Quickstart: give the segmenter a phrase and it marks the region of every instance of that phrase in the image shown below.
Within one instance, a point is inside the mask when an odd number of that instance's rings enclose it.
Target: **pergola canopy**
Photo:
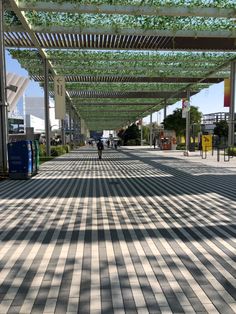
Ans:
[[[235,23],[236,13],[234,0],[223,1],[179,0],[172,1],[164,0],[104,0],[87,0],[75,1],[53,0],[49,1],[25,0],[5,0],[5,46],[11,48],[10,52],[29,73],[33,79],[44,84],[43,59],[47,60],[50,70],[49,82],[52,82],[55,74],[65,76],[67,96],[81,116],[90,130],[117,129],[177,101],[186,96],[188,88],[192,95],[214,83],[219,82],[230,76],[230,62],[236,59],[236,30]],[[50,95],[53,96],[53,84],[49,83]]]

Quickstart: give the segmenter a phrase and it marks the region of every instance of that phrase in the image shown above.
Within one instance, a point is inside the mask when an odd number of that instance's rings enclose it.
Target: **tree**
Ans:
[[[185,119],[182,118],[182,109],[178,109],[178,108],[174,110],[172,114],[167,116],[163,121],[164,129],[173,130],[176,132],[176,136],[180,136],[184,135],[184,131],[186,126],[186,122]]]
[[[228,136],[228,124],[226,120],[222,120],[220,121],[215,123],[214,134],[219,136],[219,139],[223,138],[227,138]]]
[[[167,116],[163,121],[164,129],[174,130],[176,132],[176,136],[185,136],[186,126],[186,119],[182,117],[182,109],[175,109],[172,114]],[[202,113],[198,111],[198,107],[192,106],[190,108],[190,125],[200,125]]]
[[[138,141],[140,144],[140,131],[137,125],[135,123],[130,126],[123,132],[122,137],[123,140],[125,145],[129,142],[127,141],[134,140],[138,145]]]
[[[124,129],[120,129],[117,134],[118,137],[122,139],[122,137],[125,131]]]
[[[150,131],[150,126],[148,125],[142,125],[143,139],[146,143],[149,143]]]

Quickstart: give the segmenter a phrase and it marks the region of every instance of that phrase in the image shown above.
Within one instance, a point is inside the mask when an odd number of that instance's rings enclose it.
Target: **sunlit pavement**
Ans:
[[[10,180],[0,181],[0,256],[1,260],[0,287],[0,313],[84,313],[236,313],[236,157],[229,161],[217,163],[214,158],[203,160],[197,154],[187,157],[180,152],[166,152],[138,147],[113,150],[108,148],[104,151],[102,161],[98,160],[96,148],[83,148],[43,164],[38,175],[29,180]]]

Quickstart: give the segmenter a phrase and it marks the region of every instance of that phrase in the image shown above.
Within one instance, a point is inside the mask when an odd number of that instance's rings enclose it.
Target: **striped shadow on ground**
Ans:
[[[236,313],[236,210],[235,174],[217,175],[207,172],[203,164],[197,164],[197,175],[192,175],[186,167],[193,168],[192,162],[186,161],[183,165],[180,159],[158,153],[154,156],[149,152],[118,150],[105,150],[101,161],[98,160],[96,150],[92,148],[84,148],[43,164],[38,175],[30,180],[22,181],[5,180],[0,182],[0,256],[1,260],[0,287],[0,313],[149,313]]]

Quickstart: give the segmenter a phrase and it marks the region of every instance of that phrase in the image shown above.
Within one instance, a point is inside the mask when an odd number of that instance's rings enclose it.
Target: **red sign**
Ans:
[[[224,107],[230,107],[231,98],[230,91],[231,87],[230,89],[230,79],[225,79],[224,82]]]

